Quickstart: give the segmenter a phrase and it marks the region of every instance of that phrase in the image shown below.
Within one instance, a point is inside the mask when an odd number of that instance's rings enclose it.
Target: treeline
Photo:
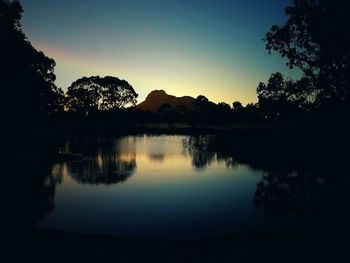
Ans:
[[[183,106],[176,106],[174,108],[167,104],[163,104],[153,116],[154,120],[161,122],[172,123],[180,122],[181,123],[187,123],[192,125],[215,124],[221,124],[219,125],[241,122],[252,122],[261,121],[258,105],[251,103],[244,108],[241,103],[237,101],[230,105],[224,102],[216,104],[210,101],[204,96],[200,94],[193,102],[192,110],[189,110]]]
[[[346,25],[350,22],[347,13],[349,5],[346,1],[317,0],[295,1],[285,11],[288,20],[283,25],[274,25],[265,37],[266,48],[269,52],[276,51],[287,59],[289,68],[299,68],[303,73],[299,80],[292,80],[278,72],[272,73],[267,83],[260,83],[257,87],[258,103],[244,106],[239,102],[214,104],[204,96],[198,96],[194,102],[194,111],[181,107],[173,108],[169,105],[162,105],[156,113],[142,112],[134,108],[138,95],[129,83],[116,77],[82,77],[71,84],[66,93],[56,86],[54,73],[55,61],[34,48],[23,32],[20,21],[23,10],[19,1],[10,1],[0,0],[0,40],[1,44],[0,57],[0,70],[3,90],[6,94],[4,102],[9,123],[16,128],[37,126],[57,121],[60,126],[64,120],[72,126],[66,125],[66,129],[76,126],[81,120],[87,130],[93,126],[108,126],[110,122],[115,126],[132,125],[150,122],[165,122],[170,124],[180,122],[192,124],[227,124],[247,122],[268,122],[272,123],[289,122],[300,122],[318,119],[323,121],[336,119],[345,120],[349,102],[350,66],[350,39]]]

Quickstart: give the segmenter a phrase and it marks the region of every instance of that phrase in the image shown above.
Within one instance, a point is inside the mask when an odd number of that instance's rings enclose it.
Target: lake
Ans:
[[[303,226],[294,214],[288,213],[273,217],[269,216],[256,199],[258,186],[267,174],[265,170],[241,161],[231,155],[212,150],[209,145],[215,140],[215,136],[140,135],[115,138],[70,138],[59,148],[59,152],[73,157],[68,160],[53,163],[46,185],[54,185],[52,196],[53,208],[38,223],[39,227],[75,232],[102,234],[131,237],[147,237],[186,238],[234,234],[279,231],[293,231]]]

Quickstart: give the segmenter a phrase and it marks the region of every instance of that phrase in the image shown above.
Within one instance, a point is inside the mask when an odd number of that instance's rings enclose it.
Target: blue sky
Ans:
[[[112,75],[127,80],[140,95],[139,102],[153,89],[163,89],[176,96],[187,95],[196,97],[201,94],[216,102],[224,101],[228,103],[239,100],[245,103],[257,101],[255,91],[259,81],[266,81],[272,72],[281,71],[287,75],[296,76],[297,72],[291,72],[278,54],[268,55],[262,40],[265,34],[273,24],[283,23],[286,19],[283,10],[289,0],[202,1],[196,0],[177,1],[169,0],[161,1],[157,0],[143,1],[127,0],[70,0],[51,1],[47,0],[21,0],[25,11],[22,22],[24,31],[35,47],[56,60],[56,84],[65,89],[75,80],[83,76],[100,75]]]

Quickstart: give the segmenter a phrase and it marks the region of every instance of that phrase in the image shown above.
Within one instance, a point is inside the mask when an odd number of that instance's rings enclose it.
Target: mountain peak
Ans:
[[[154,90],[150,92],[148,96],[156,94],[169,95],[163,90]]]
[[[182,106],[188,109],[189,110],[193,110],[193,104],[194,98],[193,98],[189,96],[181,97],[177,97],[172,95],[168,95],[164,90],[152,90],[148,95],[145,100],[136,106],[138,108],[145,111],[157,112],[160,107],[164,104],[168,104],[172,107],[174,108],[178,106]]]
[[[146,100],[147,100],[151,98],[157,98],[168,96],[168,94],[163,90],[154,90],[152,91],[147,95]]]

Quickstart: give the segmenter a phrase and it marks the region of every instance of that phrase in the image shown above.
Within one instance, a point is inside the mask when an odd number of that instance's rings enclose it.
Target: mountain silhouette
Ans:
[[[160,107],[165,104],[169,105],[173,108],[180,107],[184,107],[188,110],[194,110],[194,106],[193,104],[194,98],[189,96],[177,97],[172,95],[168,95],[164,90],[155,90],[151,92],[150,92],[146,98],[145,101],[142,102],[136,106],[137,108],[146,111],[157,112]]]

